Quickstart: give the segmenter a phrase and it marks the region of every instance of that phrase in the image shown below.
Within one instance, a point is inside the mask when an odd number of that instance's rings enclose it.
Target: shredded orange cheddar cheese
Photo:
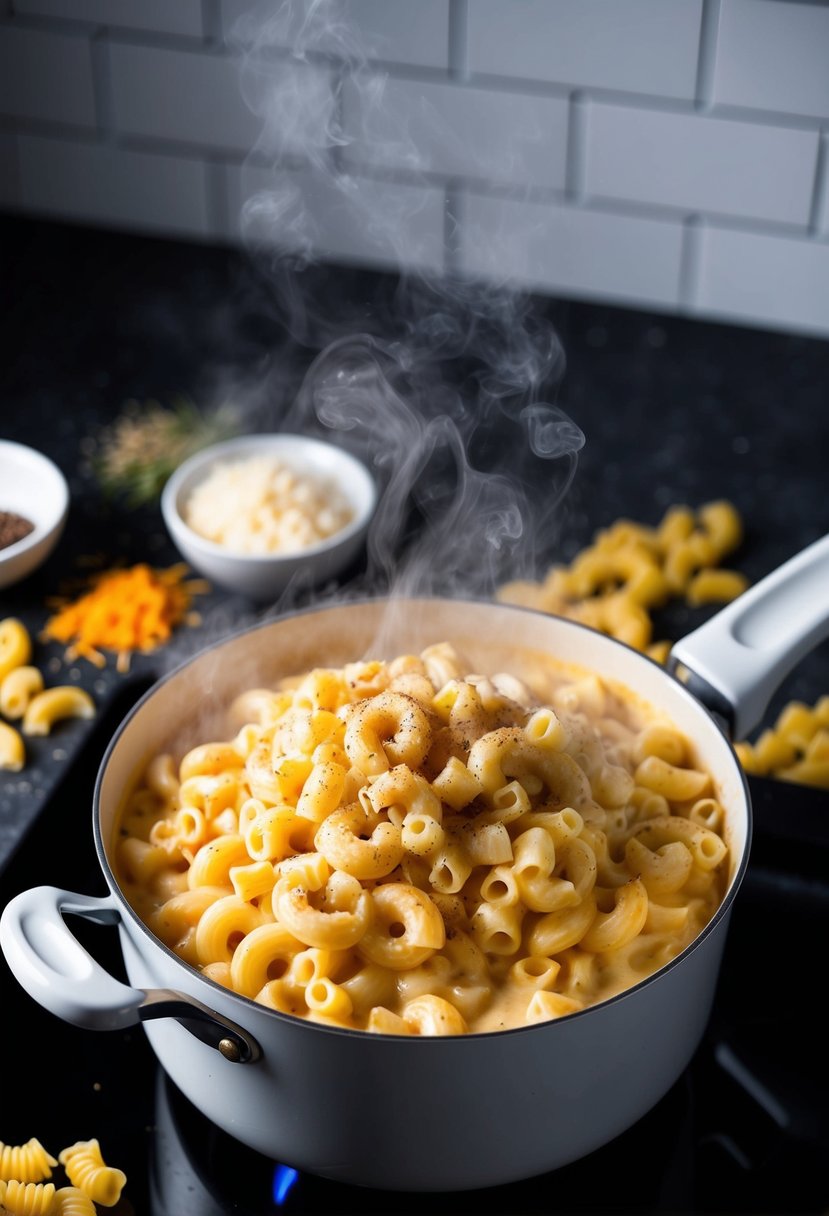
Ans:
[[[190,612],[193,594],[205,591],[207,587],[203,580],[184,580],[189,568],[183,562],[162,571],[141,563],[129,568],[108,570],[93,576],[90,590],[74,601],[66,601],[47,621],[41,636],[44,641],[54,640],[67,644],[66,659],[85,658],[101,668],[107,663],[104,651],[116,652],[118,670],[127,671],[131,654],[136,651],[147,653],[168,640],[176,627],[184,621],[195,624],[198,618]]]

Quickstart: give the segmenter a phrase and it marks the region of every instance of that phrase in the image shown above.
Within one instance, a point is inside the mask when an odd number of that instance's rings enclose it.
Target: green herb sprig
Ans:
[[[226,404],[203,412],[189,397],[177,396],[167,406],[154,399],[142,401],[131,399],[125,402],[118,416],[88,439],[84,447],[89,469],[106,498],[122,501],[127,507],[136,508],[157,502],[167,480],[182,461],[207,446],[231,437],[239,432],[240,420],[236,411]]]

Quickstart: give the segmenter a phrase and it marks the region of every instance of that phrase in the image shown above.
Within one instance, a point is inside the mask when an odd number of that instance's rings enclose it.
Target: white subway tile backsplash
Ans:
[[[0,207],[9,208],[17,207],[20,201],[19,194],[19,181],[17,143],[17,137],[12,133],[0,131]]]
[[[0,114],[20,119],[48,121],[79,126],[94,126],[95,122],[90,46],[87,37],[17,27],[12,24],[4,24],[0,30]]]
[[[195,160],[113,148],[21,134],[18,138],[22,205],[29,212],[108,226],[135,228],[173,235],[208,237],[212,235],[207,218],[204,164]]]
[[[369,57],[388,62],[444,69],[448,67],[449,21],[449,0],[417,0],[416,4],[403,0],[350,0],[345,0],[343,19],[355,24]]]
[[[407,65],[446,69],[448,60],[449,0],[332,0],[313,11],[298,4],[280,6],[268,0],[221,0],[222,26],[226,37],[235,43],[248,44],[263,40],[270,45],[285,48],[296,46],[297,35],[305,37],[307,48],[327,54],[362,57]]]
[[[202,7],[201,0],[14,0],[15,12],[21,15],[76,20],[113,27],[118,27],[176,35],[202,37],[203,33]]]
[[[241,234],[244,240],[309,254],[311,258],[394,269],[402,267],[439,272],[444,269],[444,192],[441,188],[383,182],[344,175],[340,178],[307,170],[270,172],[254,166],[227,167],[228,185],[227,211],[232,228],[230,235]]]
[[[249,153],[257,146],[265,154],[325,155],[330,145],[334,106],[329,70],[283,57],[244,66],[233,56],[113,43],[111,49],[112,98],[115,127],[124,134],[184,142],[216,149]]]
[[[714,102],[808,116],[829,117],[829,6],[812,3],[782,3],[777,0],[722,0],[713,95]]]
[[[564,186],[567,137],[567,104],[564,99],[503,92],[491,92],[461,85],[416,82],[377,75],[369,80],[346,79],[343,94],[343,126],[348,141],[344,153],[350,161],[479,180],[507,186],[532,186],[560,189]]]
[[[818,133],[707,116],[595,103],[589,107],[586,161],[586,191],[589,196],[677,208],[687,212],[703,212],[800,225],[808,223],[817,161]]]
[[[608,214],[576,208],[467,194],[463,198],[460,243],[460,267],[464,273],[500,283],[563,294],[672,307],[678,304],[682,235],[680,223]]]
[[[468,10],[469,70],[584,87],[621,90],[690,100],[694,97],[702,6],[701,0],[499,0],[470,0]]]
[[[829,336],[829,244],[762,233],[751,233],[711,226],[703,232],[695,311],[729,321],[758,324]]]
[[[113,117],[116,129],[123,133],[247,151],[253,146],[260,126],[241,96],[239,64],[232,58],[215,54],[113,42],[110,48]]]
[[[440,273],[451,224],[452,269],[532,290],[829,335],[829,0],[321,0],[0,0],[0,207],[89,223],[203,239],[266,241],[319,260]]]

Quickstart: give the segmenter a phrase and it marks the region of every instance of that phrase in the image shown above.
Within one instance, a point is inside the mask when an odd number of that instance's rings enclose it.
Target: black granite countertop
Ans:
[[[413,443],[426,449],[441,432],[436,418],[454,419],[466,453],[447,481],[471,498],[482,493],[496,516],[504,502],[488,500],[495,473],[520,486],[521,537],[501,546],[489,578],[544,571],[552,561],[568,560],[602,527],[623,516],[655,525],[669,505],[730,498],[745,519],[745,540],[731,562],[754,582],[829,530],[825,453],[829,448],[829,341],[573,301],[531,301],[531,311],[475,318],[474,341],[452,329],[458,314],[432,289],[417,300],[390,275],[343,267],[313,267],[295,277],[302,298],[285,295],[286,279],[248,251],[208,247],[7,217],[2,220],[4,314],[0,393],[0,437],[32,445],[53,458],[70,481],[71,509],[62,542],[45,564],[20,584],[0,591],[0,617],[17,616],[29,626],[47,683],[79,683],[103,709],[129,681],[148,683],[201,647],[284,606],[252,604],[240,596],[213,591],[202,599],[203,626],[180,631],[164,651],[136,658],[129,674],[64,661],[62,647],[38,640],[52,597],[80,572],[79,559],[98,553],[106,564],[145,560],[160,567],[178,560],[156,505],[133,510],[106,500],[84,464],[84,444],[132,398],[168,401],[181,394],[204,406],[230,400],[242,407],[246,430],[292,429],[311,420],[297,413],[296,395],[320,347],[362,331],[400,360],[416,316],[418,358],[435,351],[433,366],[408,368],[418,393],[413,420],[404,392],[388,398],[358,427],[341,433],[343,443],[364,443],[385,485],[410,461]],[[0,772],[0,865],[12,853],[57,785],[65,782],[75,754],[95,724],[67,720],[46,739],[30,740],[28,762],[21,773]],[[452,517],[453,496],[423,491],[447,473],[440,450],[408,474],[418,507],[393,532],[387,553],[348,572],[337,587],[297,590],[294,600],[365,584],[385,590],[400,548],[415,546],[424,518],[448,518],[453,535],[465,537],[470,516]],[[536,364],[540,395],[569,421],[586,440],[576,460],[526,461],[519,434],[520,394],[507,391],[527,351]],[[824,644],[792,673],[769,708],[769,717],[791,696],[811,701],[829,690],[829,652]],[[413,572],[408,589],[456,592],[471,570],[452,559],[429,570],[425,588]],[[682,608],[658,623],[659,636],[681,637],[700,617]],[[508,331],[510,366],[494,381],[486,357]],[[89,807],[73,805],[67,782],[67,813],[87,819]],[[392,444],[386,424],[393,413],[399,425]],[[463,551],[478,555],[474,534]],[[487,593],[486,579],[471,591]]]

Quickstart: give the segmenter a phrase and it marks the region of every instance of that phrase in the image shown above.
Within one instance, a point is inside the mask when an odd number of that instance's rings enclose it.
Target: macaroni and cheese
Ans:
[[[697,762],[693,745],[663,715],[601,676],[552,664],[529,685],[511,673],[476,674],[450,644],[440,642],[418,653],[315,670],[236,697],[224,737],[153,757],[121,811],[115,854],[115,871],[126,898],[153,932],[183,960],[211,979],[282,1013],[366,1031],[410,1035],[445,1035],[493,1031],[562,1016],[612,996],[646,977],[678,955],[708,923],[724,896],[729,862],[723,809],[710,774]]]

